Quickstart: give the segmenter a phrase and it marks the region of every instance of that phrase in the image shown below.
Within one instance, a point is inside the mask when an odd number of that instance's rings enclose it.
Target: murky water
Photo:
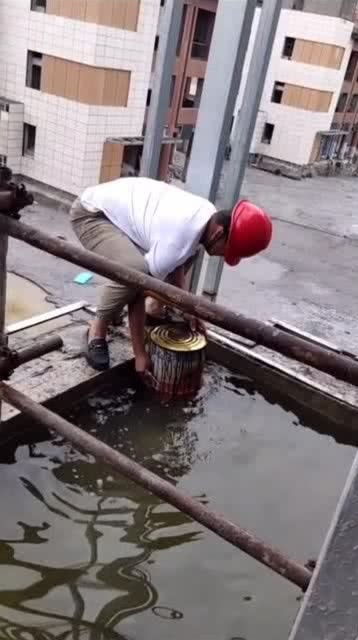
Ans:
[[[28,444],[9,442],[1,447],[0,600],[0,639],[64,639],[194,640],[286,640],[298,606],[299,590],[173,509],[89,457],[79,453],[58,438]],[[204,389],[197,400],[166,405],[154,401],[130,385],[124,390],[105,389],[100,396],[91,397],[72,412],[71,418],[119,450],[123,451],[188,492],[303,562],[317,555],[355,451],[311,430],[313,418],[296,414],[278,404],[274,394],[264,397],[249,380],[209,365]]]
[[[46,301],[47,293],[33,283],[26,279],[9,272],[7,284],[6,319],[7,324],[19,321],[30,317],[37,314],[43,313],[52,309],[54,307]]]

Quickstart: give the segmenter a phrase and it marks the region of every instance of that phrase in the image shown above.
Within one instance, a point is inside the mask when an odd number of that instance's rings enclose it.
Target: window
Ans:
[[[353,113],[355,113],[357,109],[358,103],[358,94],[355,94],[351,97],[348,108],[348,112]]]
[[[357,64],[358,62],[358,52],[354,51],[351,54],[347,68],[345,76],[345,80],[350,81],[352,81],[355,73]]]
[[[336,108],[336,112],[344,112],[347,100],[347,93],[342,93],[339,98]]]
[[[186,82],[183,101],[182,106],[184,108],[199,108],[200,104],[201,98],[204,82],[204,78],[191,77],[187,77]]]
[[[275,82],[274,86],[271,100],[272,102],[280,104],[282,100],[284,88],[285,88],[285,83]]]
[[[35,150],[36,136],[36,127],[30,124],[24,123],[23,134],[23,156],[34,157]]]
[[[7,164],[7,156],[5,155],[0,155],[0,167],[5,167]]]
[[[151,102],[152,91],[150,88],[147,93],[146,106],[149,107]]]
[[[270,123],[266,123],[264,127],[264,130],[262,136],[261,142],[266,144],[270,144],[271,143],[275,127],[275,125]]]
[[[157,51],[159,46],[159,37],[158,34],[155,38],[154,49],[154,51]]]
[[[204,60],[208,59],[211,42],[215,20],[215,13],[203,9],[199,9],[198,12],[195,29],[191,54],[192,58]]]
[[[28,51],[27,63],[27,67],[26,86],[37,90],[41,89],[42,61],[43,57],[41,53],[30,51]]]
[[[160,5],[162,8],[165,4],[165,0],[160,0]]]
[[[295,44],[295,38],[289,37],[285,37],[285,39],[282,53],[282,57],[284,58],[291,59],[292,57]]]
[[[47,0],[31,0],[31,10],[34,11],[42,12],[46,12],[47,4]]]

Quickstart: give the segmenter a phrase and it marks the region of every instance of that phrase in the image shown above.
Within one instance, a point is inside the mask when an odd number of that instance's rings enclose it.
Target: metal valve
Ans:
[[[32,193],[28,192],[24,184],[17,184],[12,181],[12,170],[8,167],[0,167],[0,213],[4,214],[16,219],[20,219],[19,211],[35,202]]]

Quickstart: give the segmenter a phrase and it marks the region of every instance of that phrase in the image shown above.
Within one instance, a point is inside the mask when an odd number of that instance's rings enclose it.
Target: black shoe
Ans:
[[[108,345],[106,340],[102,338],[94,338],[87,343],[87,347],[85,352],[85,356],[89,365],[96,370],[101,371],[108,369],[110,365],[110,361]]]

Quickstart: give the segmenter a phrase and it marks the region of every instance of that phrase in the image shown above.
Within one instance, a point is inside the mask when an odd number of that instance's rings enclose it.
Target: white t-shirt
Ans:
[[[145,252],[145,257],[150,274],[160,279],[164,279],[178,267],[184,264],[186,260],[195,254],[205,227],[216,210],[215,206],[207,200],[169,184],[147,178],[136,178],[130,177],[116,180],[86,189],[81,198],[81,203],[89,209],[102,211],[111,222],[120,229],[139,247]]]

